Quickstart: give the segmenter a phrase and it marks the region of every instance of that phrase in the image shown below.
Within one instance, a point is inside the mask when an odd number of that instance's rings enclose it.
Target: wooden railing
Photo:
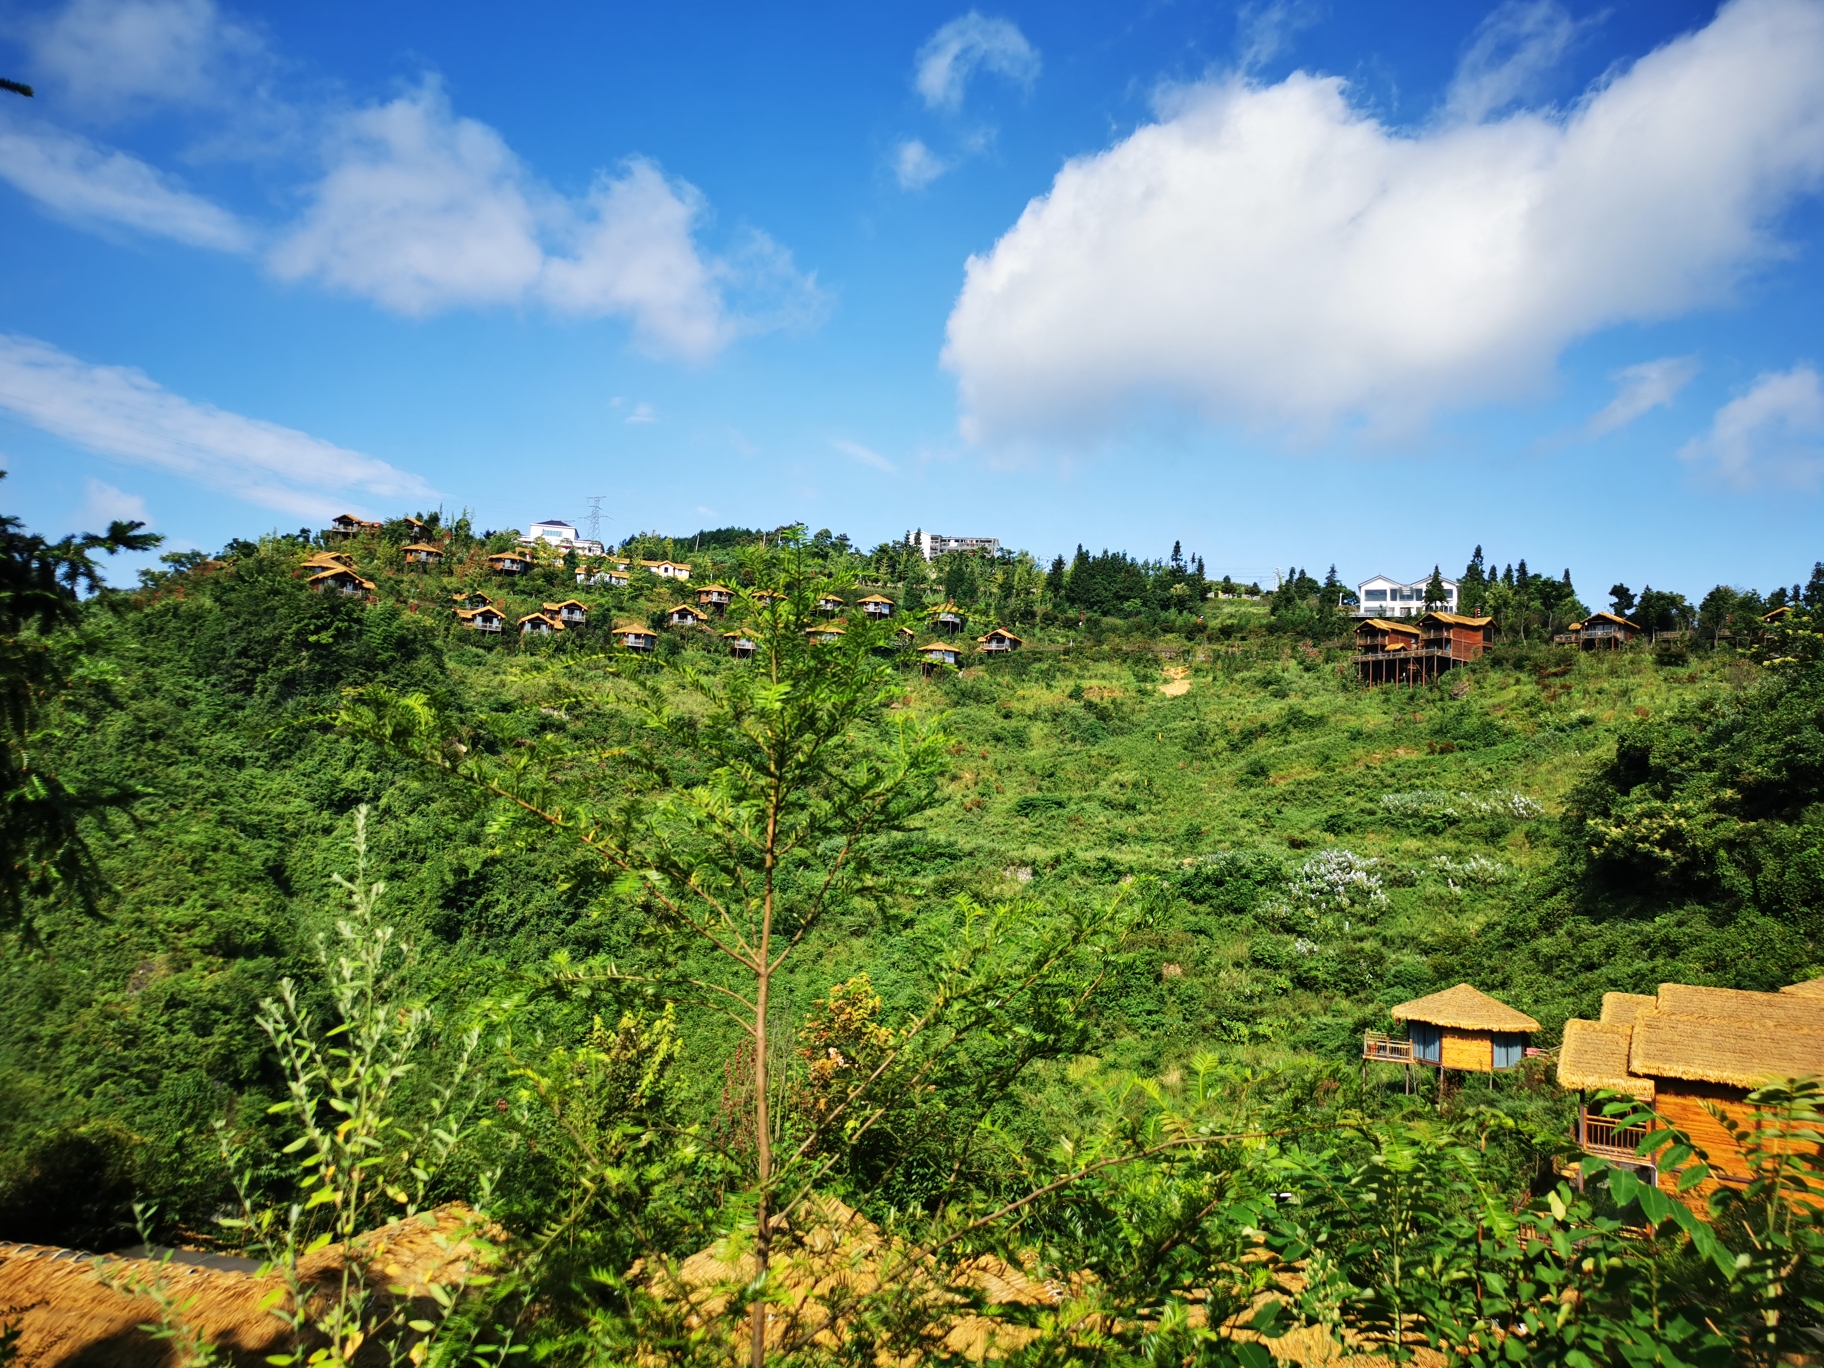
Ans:
[[[1411,1041],[1392,1038],[1384,1034],[1375,1032],[1364,1032],[1363,1060],[1409,1064],[1416,1062]]]
[[[1641,1163],[1637,1148],[1647,1133],[1646,1128],[1639,1126],[1623,1126],[1610,1118],[1590,1115],[1586,1109],[1579,1108],[1577,1140],[1580,1148],[1590,1155],[1633,1163]]]

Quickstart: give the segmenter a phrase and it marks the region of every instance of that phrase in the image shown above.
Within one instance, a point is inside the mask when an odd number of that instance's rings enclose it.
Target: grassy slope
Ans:
[[[892,1001],[910,1001],[941,918],[926,915],[936,898],[1112,888],[1130,874],[1162,875],[1170,894],[1135,963],[1118,974],[1098,1023],[1110,1061],[1163,1071],[1209,1045],[1252,1063],[1311,1054],[1346,1065],[1361,1027],[1385,1024],[1385,1005],[1468,977],[1556,1026],[1568,1014],[1593,1011],[1605,988],[1648,988],[1657,976],[1732,979],[1725,956],[1678,957],[1690,939],[1625,930],[1612,954],[1512,952],[1516,925],[1557,936],[1576,914],[1553,892],[1553,811],[1620,724],[1691,694],[1742,687],[1745,667],[1700,665],[1668,673],[1638,654],[1469,669],[1424,692],[1358,689],[1342,657],[1257,636],[1232,642],[1125,639],[1089,650],[1038,631],[1032,649],[933,681],[906,674],[907,706],[947,715],[960,744],[943,803],[891,847],[881,907],[828,927],[788,989],[799,1007],[834,981],[865,967]],[[572,855],[489,828],[486,814],[393,762],[311,723],[344,685],[370,678],[445,691],[528,730],[567,727],[542,665],[553,651],[589,649],[588,634],[523,650],[512,640],[477,645],[447,621],[448,593],[482,574],[418,576],[380,570],[381,606],[316,600],[277,558],[98,626],[97,683],[69,720],[64,747],[71,774],[134,779],[151,789],[137,833],[116,832],[101,850],[123,898],[103,922],[51,912],[40,949],[11,945],[0,964],[0,1232],[46,1239],[73,1221],[103,1224],[130,1191],[204,1205],[218,1180],[207,1126],[238,1094],[270,1092],[274,1081],[250,1024],[254,1004],[282,973],[303,971],[351,807],[365,800],[380,809],[379,859],[401,919],[431,946],[432,990],[458,997],[557,949],[638,959],[644,947],[614,915],[600,880]],[[1260,913],[1262,900],[1307,857],[1335,845],[1378,860],[1388,905],[1302,952],[1296,927]],[[1393,818],[1381,798],[1417,790],[1517,791],[1541,802],[1549,815],[1531,822]],[[692,1067],[706,1108],[720,1089],[719,1036],[695,1023]],[[1256,851],[1248,886],[1207,880],[1207,855]],[[1436,860],[1497,860],[1494,882],[1451,881]],[[554,577],[514,587],[515,609],[568,594]],[[1234,631],[1258,625],[1258,607],[1224,604]],[[638,596],[578,595],[615,614]],[[703,663],[722,660],[699,635]]]

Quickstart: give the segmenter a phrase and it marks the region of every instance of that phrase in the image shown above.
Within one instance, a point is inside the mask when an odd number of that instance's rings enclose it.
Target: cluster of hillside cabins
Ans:
[[[1824,979],[1812,979],[1770,993],[1662,983],[1654,995],[1606,992],[1598,1021],[1567,1020],[1556,1058],[1557,1084],[1580,1095],[1573,1142],[1582,1154],[1633,1168],[1665,1192],[1690,1198],[1705,1196],[1719,1186],[1743,1189],[1754,1176],[1745,1137],[1754,1127],[1748,1093],[1774,1082],[1824,1075]],[[1408,1072],[1429,1066],[1441,1075],[1506,1073],[1529,1057],[1549,1053],[1528,1047],[1528,1037],[1540,1030],[1538,1021],[1466,983],[1390,1009],[1405,1035],[1366,1032],[1362,1052],[1364,1075],[1369,1062],[1404,1065]],[[1681,1191],[1680,1169],[1661,1163],[1647,1142],[1651,1125],[1613,1114],[1604,1098],[1639,1102],[1682,1131],[1708,1156],[1710,1175]],[[1813,1132],[1775,1143],[1818,1151]]]

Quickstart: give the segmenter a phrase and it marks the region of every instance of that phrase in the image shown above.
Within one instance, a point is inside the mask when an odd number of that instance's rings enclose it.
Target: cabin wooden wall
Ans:
[[[1440,1063],[1442,1068],[1472,1071],[1493,1072],[1492,1036],[1485,1032],[1472,1032],[1443,1028]]]

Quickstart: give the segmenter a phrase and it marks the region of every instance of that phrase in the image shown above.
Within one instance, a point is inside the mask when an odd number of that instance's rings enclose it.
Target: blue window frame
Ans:
[[[1497,1070],[1512,1068],[1520,1063],[1524,1055],[1525,1037],[1517,1034],[1504,1034],[1496,1033],[1493,1038],[1493,1067]]]
[[[1410,1022],[1409,1027],[1409,1037],[1413,1046],[1414,1057],[1423,1062],[1436,1064],[1441,1062],[1442,1028],[1434,1024],[1417,1022]]]
[[[1364,597],[1367,601],[1376,602],[1385,602],[1387,599],[1387,591],[1383,589],[1369,589],[1364,592]]]

